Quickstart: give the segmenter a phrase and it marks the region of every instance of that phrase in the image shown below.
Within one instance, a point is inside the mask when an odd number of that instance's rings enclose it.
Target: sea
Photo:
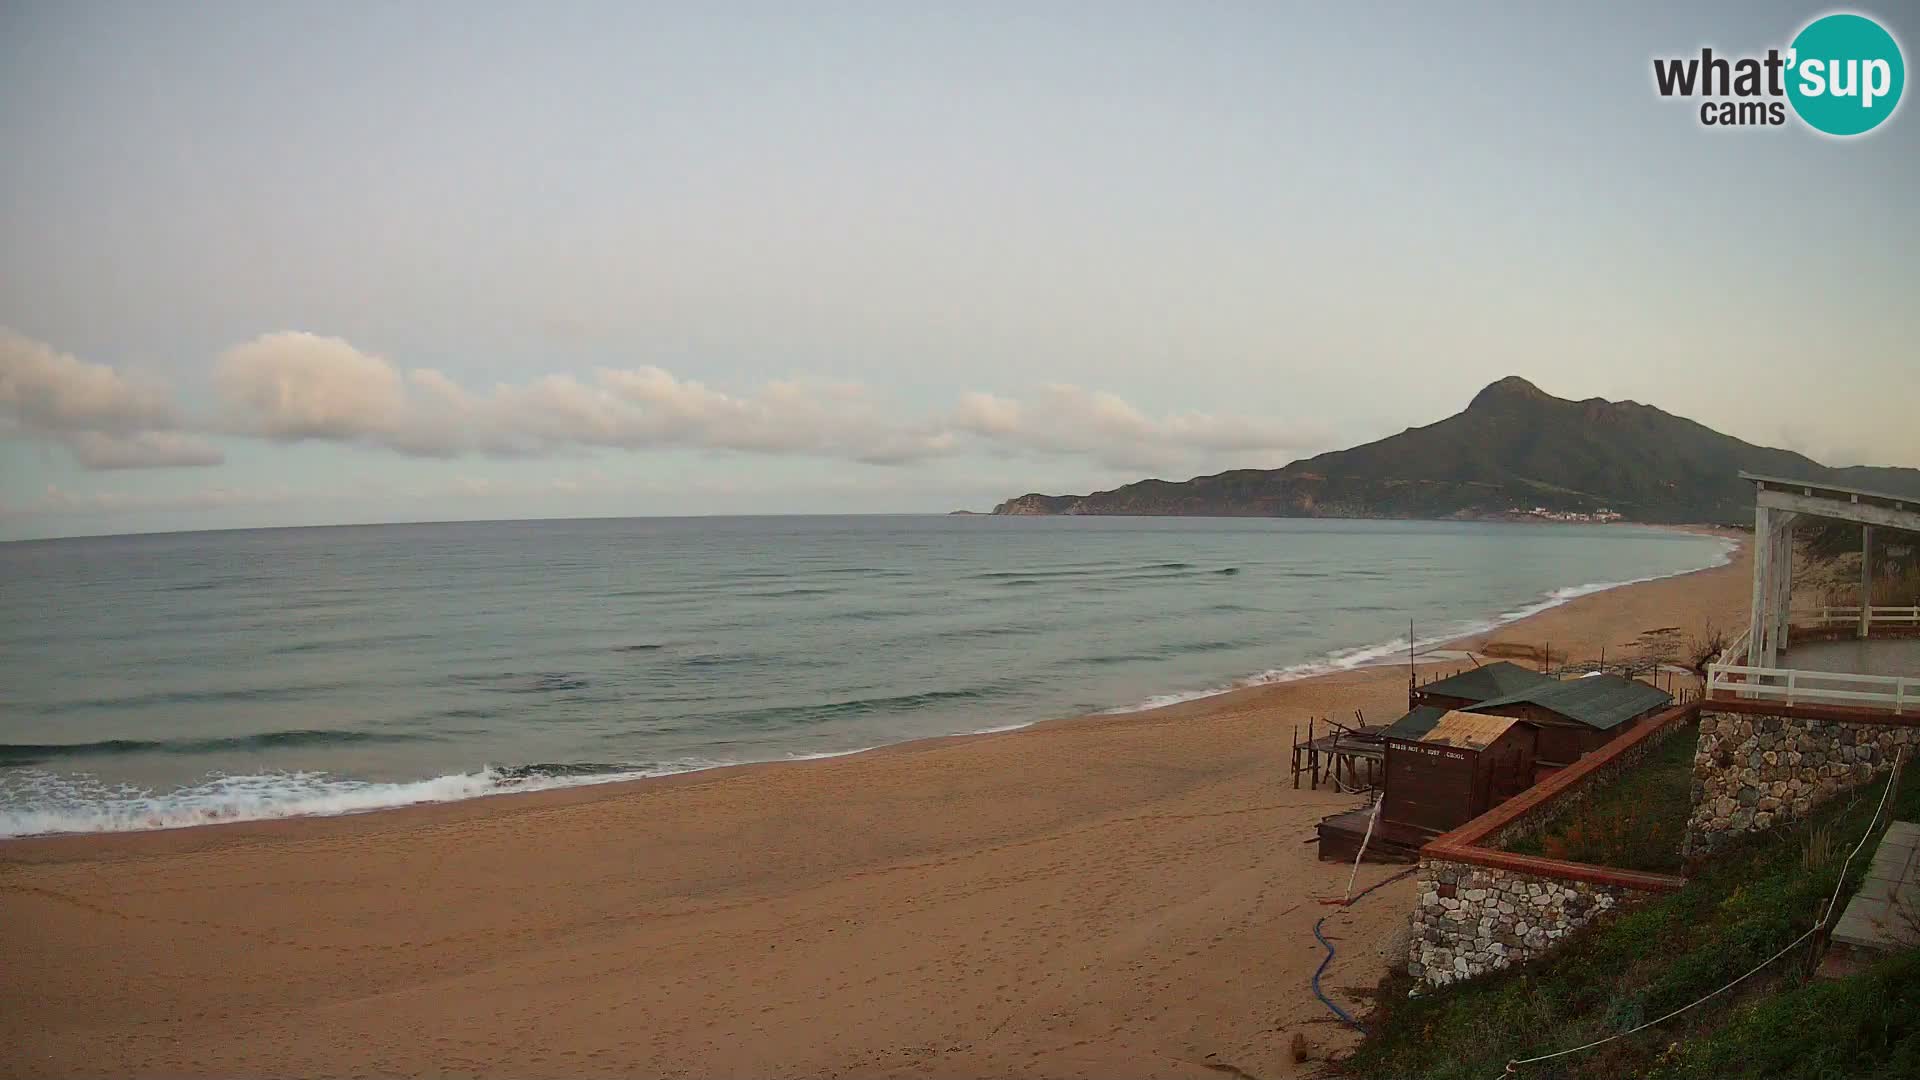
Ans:
[[[158,534],[0,543],[0,836],[171,828],[215,822],[340,813],[684,772],[733,764],[840,756],[906,740],[1016,728],[1051,718],[1148,708],[1260,683],[1406,658],[1411,635],[1422,644],[1494,627],[1588,592],[1724,563],[1730,547],[1713,538],[1638,527],[1338,520],[959,516],[787,516],[476,522]]]

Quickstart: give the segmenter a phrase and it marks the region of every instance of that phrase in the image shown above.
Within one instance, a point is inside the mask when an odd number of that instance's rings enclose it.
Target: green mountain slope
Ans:
[[[1738,479],[1740,470],[1920,496],[1920,469],[1876,467],[1830,468],[1792,451],[1756,446],[1648,405],[1592,399],[1573,401],[1552,397],[1517,376],[1490,384],[1458,415],[1378,441],[1301,460],[1275,470],[1235,470],[1179,482],[1148,480],[1084,496],[1030,494],[1001,503],[993,513],[1333,517],[1447,517],[1497,514],[1514,507],[1577,511],[1610,508],[1633,520],[1660,522],[1750,522],[1752,486]]]

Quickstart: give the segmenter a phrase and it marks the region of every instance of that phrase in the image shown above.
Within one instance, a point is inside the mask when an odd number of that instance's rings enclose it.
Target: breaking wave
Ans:
[[[211,752],[250,751],[310,746],[431,741],[437,737],[430,734],[380,733],[345,730],[291,730],[233,737],[191,738],[159,740],[117,739],[65,744],[0,744],[0,766],[23,766],[59,759],[138,754],[197,754]]]

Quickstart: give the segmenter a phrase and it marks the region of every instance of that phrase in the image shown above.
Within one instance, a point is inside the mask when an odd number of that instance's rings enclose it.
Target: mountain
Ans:
[[[1630,520],[1653,522],[1752,522],[1753,488],[1736,474],[1743,471],[1920,496],[1920,469],[1876,467],[1831,468],[1792,451],[1756,446],[1636,401],[1557,399],[1517,376],[1491,383],[1460,414],[1352,449],[1326,453],[1272,470],[1235,470],[1179,482],[1150,479],[1086,496],[1026,494],[998,505],[993,514],[1069,514],[1404,518],[1478,517],[1520,508],[1580,512],[1609,508]]]

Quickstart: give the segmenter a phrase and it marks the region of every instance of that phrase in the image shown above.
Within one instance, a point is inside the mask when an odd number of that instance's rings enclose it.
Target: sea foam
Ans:
[[[711,767],[720,762],[689,762],[588,773],[516,776],[495,768],[402,782],[366,782],[313,772],[277,772],[213,777],[163,794],[127,785],[102,785],[86,774],[55,774],[36,769],[0,780],[0,792],[10,803],[25,797],[31,804],[0,806],[0,837],[72,833],[141,831],[306,816],[331,816],[508,793],[537,791],[659,776]]]

